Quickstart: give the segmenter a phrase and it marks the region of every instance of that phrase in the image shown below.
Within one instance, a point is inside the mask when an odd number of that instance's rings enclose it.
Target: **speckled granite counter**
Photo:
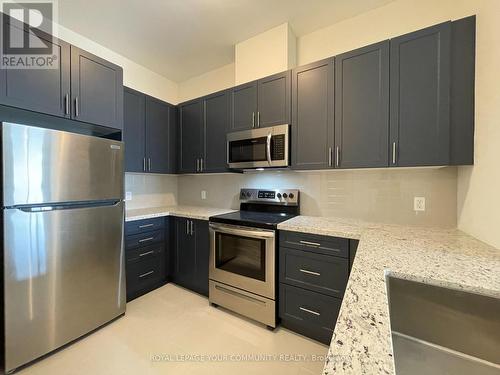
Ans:
[[[184,217],[194,219],[207,220],[212,216],[233,212],[235,210],[208,207],[190,206],[184,206],[170,206],[132,209],[126,210],[125,221],[132,221],[146,219],[156,217],[169,216]]]
[[[500,251],[458,230],[452,230],[373,224],[341,219],[300,216],[278,225],[280,229],[361,239],[347,287],[324,369],[324,374],[394,374],[394,368],[389,315],[385,281],[385,274],[389,272],[401,277],[444,286],[448,286],[500,297]]]

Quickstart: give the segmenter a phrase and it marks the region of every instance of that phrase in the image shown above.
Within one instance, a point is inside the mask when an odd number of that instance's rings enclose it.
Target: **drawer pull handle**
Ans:
[[[309,246],[311,246],[318,247],[322,245],[319,243],[312,242],[300,240],[299,242],[302,244]]]
[[[139,228],[141,229],[154,226],[155,225],[151,223],[151,224],[140,225]]]
[[[322,275],[320,273],[316,272],[303,269],[299,269],[300,272],[312,275],[318,276]]]
[[[154,273],[154,271],[150,271],[148,272],[147,272],[143,274],[139,275],[139,278],[143,278],[150,275]]]
[[[306,308],[300,307],[299,308],[299,309],[308,313],[318,316],[322,315],[321,314],[317,312]]]
[[[144,253],[139,254],[139,257],[141,257],[152,254],[155,252],[152,250]]]
[[[154,240],[154,237],[147,237],[149,238],[140,239],[138,242],[140,243],[149,241]]]

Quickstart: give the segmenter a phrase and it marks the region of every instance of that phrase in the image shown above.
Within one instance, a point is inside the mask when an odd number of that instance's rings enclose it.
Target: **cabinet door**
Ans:
[[[202,155],[201,142],[203,119],[203,114],[202,107],[203,103],[201,99],[200,99],[183,104],[179,107],[180,115],[180,153],[179,168],[181,173],[192,173],[199,172],[200,160]]]
[[[375,167],[388,167],[389,107],[389,40],[348,52],[335,57],[335,166],[342,168]]]
[[[169,118],[170,105],[166,103],[151,97],[146,97],[146,145],[147,171],[153,173],[170,173],[169,152],[170,139]]]
[[[254,128],[256,126],[257,106],[257,81],[234,87],[231,92],[231,131],[245,130]]]
[[[209,227],[207,221],[198,220],[194,220],[196,247],[196,259],[195,282],[195,291],[208,297],[209,283],[209,243]]]
[[[0,80],[1,86],[0,99],[0,103],[7,105],[42,113],[64,117],[69,117],[70,91],[70,45],[64,41],[56,39],[51,36],[43,34],[39,36],[47,43],[51,44],[56,58],[54,61],[55,69],[8,69],[0,71],[2,77]],[[11,27],[17,27],[17,23]],[[18,28],[23,28],[20,24]]]
[[[204,102],[204,145],[203,172],[223,172],[227,170],[227,157],[226,134],[229,128],[229,91],[225,91],[205,97]]]
[[[292,70],[292,169],[324,169],[332,167],[332,148],[334,143],[333,92],[334,58],[330,58],[301,67]]]
[[[179,125],[178,106],[170,106],[169,115],[169,146],[168,150],[169,156],[169,173],[173,174],[177,173],[178,163],[178,129]]]
[[[145,149],[145,95],[129,88],[124,88],[124,123],[123,140],[125,144],[125,172],[146,172]]]
[[[390,107],[390,116],[391,166],[411,166],[444,165],[449,163],[450,135],[449,111],[450,69],[450,21],[442,24],[402,36],[391,40]]]
[[[190,234],[191,230],[191,220],[184,218],[176,218],[176,231],[174,271],[173,278],[176,283],[189,289],[193,289],[196,269],[196,245],[195,236]]]
[[[122,68],[94,55],[73,46],[71,46],[71,85],[73,108],[72,112],[73,118],[77,120],[118,129],[123,129],[123,72]]]
[[[291,112],[290,108],[291,104],[291,71],[287,71],[258,80],[258,107],[256,123],[256,127],[264,127],[287,124],[290,123]]]

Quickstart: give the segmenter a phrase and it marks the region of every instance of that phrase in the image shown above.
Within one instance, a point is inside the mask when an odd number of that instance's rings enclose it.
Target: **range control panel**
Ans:
[[[240,192],[240,201],[246,202],[265,203],[271,204],[290,205],[299,205],[299,189],[253,189],[243,188]]]

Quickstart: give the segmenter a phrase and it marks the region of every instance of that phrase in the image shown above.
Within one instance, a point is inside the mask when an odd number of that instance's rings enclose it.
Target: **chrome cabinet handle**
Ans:
[[[328,152],[328,166],[331,167],[332,165],[332,147],[329,147]]]
[[[308,313],[318,316],[322,315],[321,314],[317,312],[306,308],[300,307],[299,308],[299,309]]]
[[[139,257],[141,257],[152,254],[155,252],[152,250],[144,253],[139,254]]]
[[[79,98],[77,95],[75,98],[75,117],[78,117],[79,115]]]
[[[146,171],[146,159],[144,156],[143,161],[143,171]]]
[[[70,113],[70,107],[69,94],[66,94],[64,98],[65,115],[69,115]]]
[[[270,132],[267,137],[266,144],[266,151],[268,164],[271,165],[272,161],[271,154],[271,145],[272,133]]]
[[[154,271],[150,271],[148,272],[147,272],[138,276],[140,277],[138,278],[142,278],[150,275],[154,273]]]
[[[392,164],[396,164],[396,142],[393,142],[392,145]]]
[[[252,128],[255,128],[255,112],[253,112],[252,115]]]
[[[204,169],[203,165],[204,159],[202,158],[200,158],[200,172],[203,172],[203,167]]]
[[[186,220],[186,234],[189,235],[190,233],[189,224],[189,220]]]
[[[138,242],[140,243],[149,241],[154,240],[154,237],[147,237],[149,238],[140,239]]]
[[[198,159],[200,158],[196,159],[196,171],[199,172],[200,170],[200,159]]]
[[[194,223],[191,219],[191,229],[190,234],[193,235],[194,231]]]
[[[257,114],[257,128],[260,128],[260,111],[258,111]]]
[[[339,146],[336,146],[336,167],[340,166],[339,165],[340,159],[340,150]]]
[[[151,158],[148,158],[148,171],[151,171],[151,167],[152,163],[151,162]]]
[[[321,274],[317,272],[307,270],[303,269],[299,269],[300,272],[316,276],[320,276]]]
[[[309,246],[311,246],[318,247],[322,245],[320,243],[312,242],[302,240],[298,241],[302,244]]]
[[[140,225],[139,228],[142,229],[142,228],[146,228],[154,226],[155,225],[151,223],[151,224]]]

